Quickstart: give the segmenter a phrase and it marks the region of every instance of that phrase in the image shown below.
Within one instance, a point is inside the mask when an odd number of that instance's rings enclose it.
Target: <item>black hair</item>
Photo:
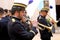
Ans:
[[[4,12],[8,13],[8,9],[4,9]]]
[[[11,10],[7,10],[10,12],[11,12]]]
[[[3,8],[0,7],[0,14],[3,14],[4,12]]]
[[[13,6],[11,10],[12,15],[14,15],[15,11],[19,12],[23,10],[24,12],[25,8],[23,7],[17,6]]]

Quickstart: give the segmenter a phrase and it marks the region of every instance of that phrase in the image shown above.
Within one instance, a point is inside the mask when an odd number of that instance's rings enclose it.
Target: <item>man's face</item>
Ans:
[[[20,11],[19,18],[21,18],[25,15],[25,11]]]
[[[43,16],[47,16],[47,13],[44,11],[42,12]]]

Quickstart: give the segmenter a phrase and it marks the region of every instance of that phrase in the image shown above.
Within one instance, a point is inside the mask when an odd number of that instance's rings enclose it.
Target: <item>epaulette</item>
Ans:
[[[13,18],[11,19],[13,23],[14,22],[17,21]]]

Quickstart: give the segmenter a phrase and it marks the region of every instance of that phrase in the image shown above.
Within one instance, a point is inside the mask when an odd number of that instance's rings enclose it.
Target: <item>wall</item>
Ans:
[[[56,0],[56,5],[60,5],[60,0]]]
[[[0,0],[0,7],[5,8],[3,9],[7,8],[5,9],[11,9],[11,8],[13,4],[13,1],[15,0]]]

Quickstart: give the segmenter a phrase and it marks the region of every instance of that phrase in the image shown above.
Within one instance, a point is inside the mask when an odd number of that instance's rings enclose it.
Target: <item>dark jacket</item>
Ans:
[[[42,30],[39,30],[41,35],[41,38],[47,38],[52,36],[51,30],[49,33],[48,29],[44,28],[46,29]],[[38,22],[42,24],[50,27],[52,25],[48,22],[47,22],[46,18],[40,15],[39,15],[37,19]],[[43,27],[40,25],[38,25],[39,27],[43,28],[45,27]]]
[[[7,28],[8,20],[9,22],[9,17],[5,17],[1,19],[0,22],[0,40],[4,40],[2,39],[6,40],[9,40],[8,32]]]
[[[24,25],[21,25],[23,24],[19,21],[21,20],[15,17],[13,17],[12,17],[10,22],[9,20],[8,27],[8,32],[11,40],[33,40],[31,39],[35,36],[34,33],[30,32],[29,32],[25,29]],[[38,31],[35,30],[34,32],[36,33]]]

